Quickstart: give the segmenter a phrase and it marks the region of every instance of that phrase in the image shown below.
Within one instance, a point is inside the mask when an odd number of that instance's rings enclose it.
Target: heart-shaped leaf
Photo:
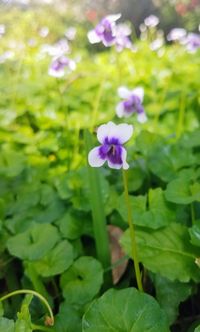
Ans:
[[[82,256],[74,262],[72,266],[61,276],[61,286],[63,293],[63,295],[68,303],[75,304],[84,304],[92,300],[94,296],[98,293],[103,282],[103,270],[100,262],[95,259],[91,257]]]
[[[144,265],[148,269],[153,272],[158,273],[167,278],[173,281],[173,280],[177,279],[182,282],[188,282],[189,280],[200,281],[200,271],[195,262],[196,258],[200,256],[200,249],[191,245],[187,227],[179,224],[173,223],[167,227],[157,230],[153,230],[142,228],[136,230],[136,238],[137,242],[139,259]],[[121,242],[126,252],[130,255],[131,250],[130,239],[130,235],[129,231],[126,231],[123,236]]]
[[[163,312],[154,298],[133,288],[126,288],[128,289],[118,290],[111,289],[102,296],[98,300],[94,301],[86,312],[83,318],[83,332],[122,332],[140,332],[145,331],[158,332],[169,332],[169,330],[164,312]]]
[[[35,224],[33,227],[24,232],[12,237],[8,239],[7,243],[7,247],[10,253],[14,256],[24,259],[31,260],[35,260],[39,259],[45,255],[49,250],[53,248],[56,243],[59,239],[59,234],[57,228],[49,224]]]
[[[74,255],[73,250],[73,246],[66,240],[64,241],[63,241],[58,244],[52,249],[43,257],[38,261],[31,262],[30,264],[33,264],[36,271],[38,271],[39,275],[46,277],[54,276],[55,275],[60,274],[69,268],[70,265],[72,264]]]

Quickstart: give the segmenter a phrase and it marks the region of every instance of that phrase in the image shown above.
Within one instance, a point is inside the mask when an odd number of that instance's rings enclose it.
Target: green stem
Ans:
[[[41,331],[52,332],[55,331],[51,329],[53,328],[50,328],[38,325],[32,324],[31,323],[31,327],[34,332],[34,330]]]
[[[39,293],[35,291],[27,289],[23,289],[21,290],[17,290],[7,294],[4,296],[0,298],[0,302],[1,302],[9,298],[10,297],[21,294],[31,294],[39,298],[43,303],[46,307],[49,312],[50,318],[50,325],[54,326],[54,318],[53,313],[50,306],[49,305],[46,299]]]
[[[185,111],[186,107],[185,102],[185,97],[184,93],[183,93],[180,98],[180,102],[179,111],[177,127],[176,134],[176,138],[178,139],[181,135],[183,131],[184,123]]]
[[[99,107],[103,92],[103,89],[105,81],[105,77],[104,77],[99,87],[96,98],[95,102],[93,106],[93,111],[92,116],[91,127],[92,131],[96,123],[96,120]]]
[[[130,230],[131,244],[131,249],[132,257],[134,264],[136,278],[138,289],[143,292],[143,288],[142,284],[140,271],[138,258],[137,253],[137,249],[135,233],[134,225],[132,221],[132,217],[131,208],[128,191],[128,184],[127,175],[126,171],[123,170],[123,180],[125,195],[125,199],[127,210],[128,218],[128,222]]]
[[[195,214],[194,203],[191,203],[190,207],[191,205],[191,215],[192,225],[194,225],[195,221]]]
[[[111,260],[110,256],[109,239],[107,229],[106,220],[104,212],[104,207],[103,203],[101,185],[101,181],[100,177],[99,170],[92,167],[88,166],[88,178],[90,190],[90,197],[93,223],[93,227],[97,257],[102,264],[105,270],[105,272],[110,265]],[[85,140],[86,150],[87,155],[93,145],[92,136],[87,129],[85,131]],[[108,286],[111,282],[111,275],[108,271],[105,274],[105,280]]]

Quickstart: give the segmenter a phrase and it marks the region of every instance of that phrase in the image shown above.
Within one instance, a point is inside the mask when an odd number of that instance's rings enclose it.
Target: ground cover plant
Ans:
[[[135,37],[131,24],[121,25],[123,18],[119,14],[83,24],[49,8],[21,10],[15,8],[5,12],[0,23],[0,85],[1,89],[0,110],[0,256],[0,332],[37,331],[72,332],[127,332],[200,332],[199,282],[200,277],[200,174],[199,51],[199,34],[192,34],[180,29],[169,32],[166,37],[159,29],[159,20],[154,16],[148,17],[141,26],[141,36]]]

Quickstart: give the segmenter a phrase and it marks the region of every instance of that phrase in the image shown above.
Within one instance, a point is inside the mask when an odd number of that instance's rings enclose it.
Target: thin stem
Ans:
[[[128,218],[128,222],[130,230],[131,244],[131,251],[132,257],[134,264],[136,278],[138,289],[143,292],[143,288],[142,284],[140,271],[137,253],[137,249],[135,233],[134,225],[132,221],[132,217],[131,208],[128,191],[128,186],[127,175],[126,171],[123,170],[123,180],[125,195],[125,199],[127,210]]]
[[[185,95],[183,92],[180,98],[180,103],[179,110],[178,121],[176,133],[176,138],[178,139],[181,135],[183,131],[184,127],[184,121],[186,105],[185,104]]]
[[[15,295],[22,294],[31,294],[39,298],[43,303],[46,307],[49,312],[50,317],[49,324],[49,325],[53,326],[54,324],[54,318],[53,313],[49,304],[45,298],[39,293],[35,291],[26,289],[22,289],[24,290],[17,290],[7,294],[4,296],[0,298],[0,302],[1,302]]]
[[[102,97],[104,84],[105,82],[105,76],[100,84],[97,94],[93,107],[92,115],[91,128],[93,130],[96,123],[96,119],[100,104],[101,99]]]
[[[190,207],[191,205],[191,215],[192,225],[194,225],[195,221],[195,214],[194,203],[191,203]]]
[[[55,331],[51,329],[53,328],[50,328],[38,325],[32,324],[31,323],[31,327],[34,332],[34,330],[41,331],[52,332]]]

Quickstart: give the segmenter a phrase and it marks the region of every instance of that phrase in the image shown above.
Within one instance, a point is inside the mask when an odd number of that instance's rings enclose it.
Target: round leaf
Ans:
[[[54,276],[55,275],[60,274],[69,268],[73,261],[73,246],[66,240],[61,242],[55,247],[51,250],[43,257],[38,261],[30,263],[34,265],[35,269],[41,276],[46,277]]]
[[[75,304],[84,304],[92,300],[94,296],[98,293],[103,282],[103,270],[100,262],[95,259],[91,257],[85,257],[81,257],[75,261],[73,265],[61,276],[61,287],[63,291],[63,295],[66,299],[68,303]]]
[[[130,332],[144,332],[148,331],[155,332],[169,332],[165,315],[154,298],[146,294],[140,292],[133,288],[127,288],[119,291],[111,289],[108,291],[100,298],[93,303],[86,312],[83,318],[83,332]]]
[[[136,238],[137,242],[139,259],[144,265],[148,269],[153,272],[158,273],[167,278],[173,281],[173,280],[177,279],[182,282],[188,282],[189,280],[200,281],[200,270],[195,262],[196,258],[200,257],[200,249],[193,246],[190,242],[190,240],[187,227],[172,222],[169,226],[158,230],[152,230],[143,228],[136,230]],[[126,252],[131,254],[130,235],[129,231],[126,231],[122,238],[121,242]]]
[[[21,258],[21,259],[34,260],[40,259],[42,257],[50,250],[51,250],[59,239],[59,234],[57,228],[49,224],[35,224],[32,228],[27,230],[27,231],[12,237],[7,241],[7,247],[10,253],[14,256]]]

